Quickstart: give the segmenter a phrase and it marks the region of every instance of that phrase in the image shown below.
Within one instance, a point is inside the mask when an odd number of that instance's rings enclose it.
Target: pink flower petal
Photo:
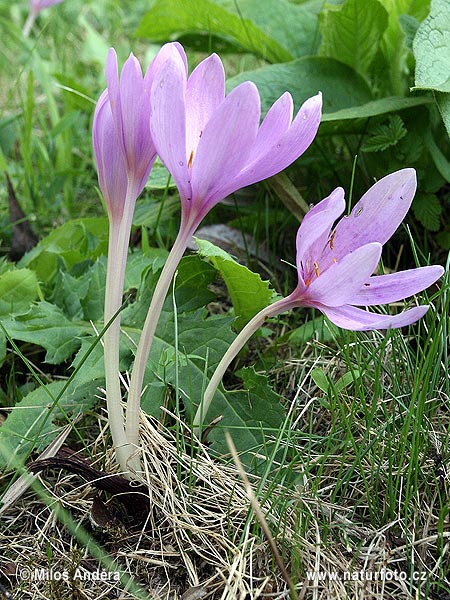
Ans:
[[[410,325],[423,317],[429,308],[429,306],[421,306],[415,307],[393,316],[373,313],[348,305],[337,307],[321,306],[320,310],[325,313],[329,320],[339,327],[355,331],[364,331],[378,329],[398,328]]]
[[[128,182],[123,154],[117,147],[117,136],[107,90],[105,90],[101,96],[96,106],[93,123],[93,144],[98,173],[99,183],[110,218],[120,220],[123,214]]]
[[[158,154],[176,182],[183,202],[192,196],[189,181],[186,152],[186,128],[185,95],[187,78],[184,62],[178,50],[172,45],[164,48],[169,56],[159,67],[156,71],[151,90],[151,111],[150,124],[151,134]]]
[[[256,86],[250,82],[245,82],[233,89],[214,113],[206,125],[199,143],[196,154],[192,160],[192,192],[195,203],[195,207],[201,219],[212,206],[224,198],[223,188],[227,188],[247,158],[257,135],[260,113],[260,100]]]
[[[332,225],[345,209],[344,190],[341,188],[336,188],[331,194],[316,205],[306,214],[297,232],[296,245],[296,253],[297,269],[301,275],[307,267],[308,260],[311,268],[315,259],[319,257],[329,237]]]
[[[283,132],[284,124],[277,133],[273,126],[271,130],[274,138],[272,144],[266,143],[265,153],[260,146],[258,158],[245,166],[236,181],[236,189],[255,183],[271,176],[283,170],[303,154],[312,142],[317,132],[320,123],[322,103],[321,93],[305,101],[288,130]]]
[[[186,147],[186,153],[189,158],[192,152],[194,156],[206,125],[211,118],[214,112],[223,101],[225,97],[225,75],[222,63],[217,55],[213,54],[199,64],[189,77],[187,85],[186,98],[186,116],[187,120]]]
[[[411,296],[427,288],[440,278],[444,272],[443,266],[426,266],[424,267],[402,271],[397,273],[371,277],[363,286],[359,292],[352,298],[352,304],[363,306],[367,306],[385,304],[398,301]]]
[[[281,138],[288,130],[292,121],[293,111],[293,101],[290,94],[286,92],[273,104],[267,113],[259,129],[248,163],[251,164],[262,156],[267,153],[268,149],[274,145],[275,141]]]
[[[350,252],[363,245],[373,242],[385,243],[393,234],[406,215],[413,199],[416,187],[415,169],[403,169],[387,176],[377,182],[369,189],[355,206],[350,215],[340,220],[336,227],[333,243],[333,249],[328,248],[322,258],[323,267],[326,268],[332,264],[334,259],[338,260]]]
[[[338,262],[327,269],[322,274],[320,262],[313,266],[313,270],[319,273],[308,287],[304,294],[304,299],[312,304],[317,303],[334,307],[353,302],[353,298],[374,271],[381,256],[382,246],[378,243],[372,243],[361,247],[345,256]]]

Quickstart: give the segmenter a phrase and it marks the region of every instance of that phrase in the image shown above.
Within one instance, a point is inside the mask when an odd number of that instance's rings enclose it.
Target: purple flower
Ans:
[[[110,49],[107,57],[106,68],[107,88],[100,97],[95,110],[93,125],[93,143],[98,172],[99,184],[111,219],[121,219],[125,208],[133,210],[135,201],[141,192],[147,180],[157,152],[151,139],[149,122],[150,114],[150,90],[152,70],[148,69],[144,77],[138,60],[131,54],[123,66],[120,79],[118,75],[117,57],[114,49]]]
[[[416,321],[428,311],[428,306],[415,307],[394,316],[377,314],[358,308],[396,302],[424,290],[442,276],[444,269],[440,266],[428,266],[380,276],[372,276],[380,259],[383,244],[391,237],[405,216],[412,202],[416,188],[416,178],[414,169],[404,169],[385,177],[372,186],[355,206],[350,215],[343,218],[333,227],[335,221],[345,210],[344,193],[340,187],[318,204],[304,217],[297,234],[297,259],[298,285],[294,292],[283,301],[285,310],[298,306],[306,306],[318,308],[337,326],[352,330],[366,330],[404,327]]]
[[[64,0],[30,0],[30,11],[35,14],[37,14],[42,10],[45,8],[61,3]]]
[[[260,98],[256,86],[250,82],[242,83],[225,96],[225,77],[222,62],[215,53],[200,63],[188,78],[186,57],[182,48],[176,44],[168,44],[160,50],[151,95],[151,132],[159,155],[176,182],[182,202],[182,227],[193,232],[211,208],[232,192],[278,173],[299,157],[313,141],[320,122],[322,101],[320,93],[305,102],[293,121],[293,102],[289,92],[282,95],[273,105],[260,126]]]

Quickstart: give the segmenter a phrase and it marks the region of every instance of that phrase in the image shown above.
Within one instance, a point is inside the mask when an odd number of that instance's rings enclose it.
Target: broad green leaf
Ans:
[[[270,107],[285,91],[289,91],[293,98],[297,110],[305,100],[321,91],[323,95],[323,113],[331,113],[346,108],[353,107],[365,104],[372,100],[371,92],[367,84],[362,77],[349,67],[334,59],[322,57],[305,57],[283,64],[269,65],[256,70],[244,72],[226,81],[229,90],[235,87],[240,83],[247,80],[253,81],[257,86],[261,96],[262,109],[265,113]]]
[[[223,278],[227,287],[234,309],[236,317],[236,321],[235,325],[237,330],[242,329],[250,320],[254,316],[261,310],[267,307],[273,298],[274,292],[270,287],[270,282],[262,280],[258,273],[254,273],[244,266],[239,264],[225,251],[209,242],[204,240],[196,239],[200,255],[208,259]]]
[[[413,48],[416,61],[415,84],[417,88],[434,90],[442,92],[450,92],[450,5],[448,0],[433,0],[431,4],[431,11],[429,15],[420,26],[414,40]]]
[[[176,186],[175,182],[171,177],[169,172],[164,166],[158,158],[153,165],[150,174],[146,187],[153,190],[164,190],[167,188],[175,188]]]
[[[169,196],[160,201],[154,197],[139,199],[136,205],[133,217],[133,224],[137,226],[143,226],[147,227],[153,232],[158,222],[165,222],[180,212],[180,199],[176,196]]]
[[[320,21],[321,27],[322,41],[319,51],[320,55],[332,58],[337,58],[363,75],[367,74],[370,66],[378,51],[380,42],[388,23],[388,14],[378,0],[346,0],[343,5],[329,6],[322,12]]]
[[[322,368],[316,368],[311,371],[311,377],[319,389],[325,393],[328,393],[329,387],[329,382],[328,378]]]
[[[417,194],[414,199],[412,206],[412,208],[414,215],[421,223],[424,227],[430,231],[439,231],[440,227],[440,218],[442,211],[442,207],[437,197],[433,194]]]
[[[342,109],[335,112],[328,112],[322,116],[322,122],[327,122],[344,121],[358,119],[366,119],[370,117],[378,116],[423,105],[432,104],[433,100],[429,96],[403,97],[393,96],[371,101],[360,105]]]
[[[72,319],[81,319],[83,316],[83,309],[80,301],[86,296],[89,284],[88,278],[76,278],[60,268],[57,273],[53,290],[50,301],[60,308],[66,316]]]
[[[442,118],[447,131],[448,136],[450,137],[450,93],[435,92],[435,98]]]
[[[303,346],[308,341],[312,339],[317,339],[322,342],[325,343],[332,341],[334,337],[324,317],[320,316],[307,321],[299,327],[290,332],[286,337],[291,346]]]
[[[436,143],[429,129],[425,134],[425,143],[428,149],[436,167],[439,172],[446,181],[450,183],[450,162],[443,153]]]
[[[13,467],[17,460],[24,459],[32,450],[40,452],[57,437],[63,425],[55,424],[56,419],[61,420],[65,414],[74,415],[87,410],[97,402],[96,395],[96,385],[91,382],[85,385],[74,385],[64,392],[51,414],[48,413],[54,403],[54,399],[59,395],[66,382],[58,381],[36,389],[28,394],[21,401],[17,402],[0,429],[0,467],[6,466]]]
[[[46,351],[45,361],[50,364],[58,364],[69,358],[80,347],[80,325],[70,321],[56,305],[44,301],[32,306],[28,313],[22,315],[18,315],[13,319],[4,319],[3,324],[7,332],[12,339],[33,343],[43,347]]]
[[[28,311],[32,302],[37,299],[39,292],[39,288],[36,275],[32,270],[25,269],[13,269],[0,275],[0,315],[6,315],[22,313]]]
[[[388,26],[383,36],[381,47],[384,57],[387,72],[385,78],[389,84],[385,87],[390,93],[401,96],[407,94],[409,83],[405,75],[409,72],[408,61],[410,54],[408,43],[400,18],[407,16],[413,17],[420,22],[427,16],[430,0],[379,0],[387,11],[389,17]]]
[[[137,31],[137,35],[156,41],[164,42],[172,37],[187,33],[205,33],[209,35],[218,35],[230,39],[243,49],[263,57],[272,62],[279,62],[291,60],[293,56],[286,48],[248,19],[243,19],[235,12],[221,6],[210,0],[197,0],[193,2],[189,0],[156,0],[149,11],[145,14]]]
[[[243,379],[243,390],[224,393],[219,389],[210,408],[206,422],[210,421],[218,415],[223,415],[224,419],[207,437],[213,441],[212,448],[220,454],[228,454],[229,450],[224,437],[224,429],[229,431],[244,463],[248,465],[254,464],[253,453],[261,454],[261,446],[269,440],[275,437],[286,416],[280,397],[270,386],[266,377],[255,372],[253,368],[247,368],[239,370],[237,375]]]
[[[22,267],[27,267],[35,271],[39,280],[47,283],[56,275],[58,259],[62,259],[68,268],[87,259],[95,259],[102,254],[107,254],[108,226],[108,218],[85,218],[69,221],[53,231],[39,242],[37,246],[25,255],[18,264]]]
[[[102,319],[104,314],[104,301],[106,282],[106,262],[105,257],[102,257],[95,262],[83,279],[88,281],[86,294],[81,300],[81,305],[83,309],[83,319],[87,321],[98,321]]]

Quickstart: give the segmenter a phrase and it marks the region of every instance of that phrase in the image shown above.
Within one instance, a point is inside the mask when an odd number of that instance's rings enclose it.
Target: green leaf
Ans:
[[[157,158],[152,167],[148,181],[146,187],[152,190],[164,190],[167,188],[175,188],[176,186],[175,182],[171,177],[169,172],[164,166],[161,162],[159,158]]]
[[[448,136],[450,137],[450,93],[435,92],[435,98],[442,118],[447,131]]]
[[[223,278],[227,287],[234,309],[235,314],[237,318],[235,324],[237,330],[241,330],[250,320],[254,316],[261,310],[268,306],[273,298],[274,292],[270,287],[270,282],[261,280],[259,274],[254,273],[244,266],[239,264],[226,252],[208,241],[196,239],[200,255],[208,259]]]
[[[47,352],[44,360],[50,364],[58,364],[69,358],[80,347],[80,326],[67,319],[62,310],[53,304],[43,301],[33,306],[26,314],[18,315],[13,319],[3,319],[3,324],[7,332],[12,339],[33,343],[43,347]]]
[[[13,269],[0,275],[0,315],[7,315],[27,312],[33,302],[37,299],[39,292],[39,287],[36,275],[34,272],[28,269]]]
[[[347,0],[341,5],[329,6],[322,12],[320,21],[321,27],[322,41],[319,51],[320,55],[332,58],[337,58],[363,75],[367,74],[368,70],[378,51],[380,42],[388,23],[388,14],[378,0]]]
[[[406,75],[409,71],[408,64],[410,53],[408,42],[404,29],[404,22],[405,16],[412,16],[420,22],[425,18],[428,13],[428,9],[430,0],[380,0],[387,11],[389,17],[388,26],[384,34],[381,47],[385,60],[385,78],[389,84],[385,87],[389,90],[389,92],[400,96],[407,94],[409,85]]]
[[[431,10],[429,15],[420,26],[415,37],[413,47],[416,63],[415,84],[417,88],[436,90],[442,92],[450,92],[450,5],[448,0],[433,0],[431,4]]]
[[[156,0],[149,11],[145,14],[137,31],[137,35],[156,41],[164,42],[172,37],[187,33],[204,33],[210,35],[218,35],[230,39],[240,47],[273,62],[287,61],[293,58],[292,54],[281,44],[248,19],[243,19],[233,11],[221,6],[210,0],[197,0],[193,2],[189,0]],[[267,0],[261,0],[261,4],[267,3]]]
[[[108,218],[84,218],[69,221],[53,231],[39,242],[37,246],[27,253],[19,262],[19,266],[31,268],[40,280],[47,283],[56,275],[58,260],[63,260],[68,268],[87,259],[95,259],[102,254],[107,254],[108,226]]]
[[[220,454],[228,454],[229,450],[224,437],[224,428],[229,431],[244,463],[248,465],[254,462],[253,454],[260,451],[261,447],[265,442],[265,438],[273,438],[277,433],[286,416],[282,405],[280,396],[272,390],[265,375],[257,374],[253,368],[243,368],[236,374],[243,379],[243,390],[224,393],[219,389],[216,394],[207,421],[219,415],[223,415],[223,421],[211,431],[208,438],[213,441],[212,448]]]
[[[447,182],[450,182],[450,163],[446,157],[440,149],[436,143],[432,135],[430,129],[424,134],[426,146],[430,153],[436,167],[438,171]]]
[[[417,194],[413,201],[412,208],[414,215],[421,223],[425,228],[431,231],[438,231],[440,228],[440,218],[442,211],[442,207],[437,197],[432,194]]]
[[[62,426],[54,422],[63,418],[62,407],[65,414],[72,415],[84,412],[90,408],[97,402],[96,395],[96,385],[91,382],[86,385],[75,385],[66,390],[49,415],[49,411],[54,403],[54,399],[59,395],[66,382],[59,381],[50,383],[31,392],[15,405],[0,429],[0,467],[8,466],[14,467],[16,460],[26,457],[33,450],[40,452],[46,448],[58,435]]]
[[[328,393],[329,387],[329,382],[328,378],[322,368],[316,368],[311,371],[311,377],[319,389],[325,393]]]
[[[322,116],[322,122],[326,122],[345,121],[357,119],[366,119],[372,117],[399,111],[419,106],[433,104],[433,99],[427,96],[411,97],[406,98],[404,97],[392,96],[368,102],[360,105],[342,109],[335,112],[327,113]]]
[[[377,125],[368,131],[368,136],[361,148],[364,152],[376,152],[386,150],[388,147],[396,145],[407,133],[407,131],[402,120],[399,115],[391,115],[388,124],[381,124]]]
[[[332,58],[318,57],[305,57],[284,64],[270,65],[251,71],[246,71],[228,80],[227,85],[228,90],[247,80],[253,81],[260,91],[263,112],[267,111],[270,107],[285,91],[289,91],[293,97],[296,109],[308,98],[314,95],[320,90],[323,94],[323,113],[331,113],[346,108],[362,105],[372,100],[371,92],[365,80],[351,68]]]

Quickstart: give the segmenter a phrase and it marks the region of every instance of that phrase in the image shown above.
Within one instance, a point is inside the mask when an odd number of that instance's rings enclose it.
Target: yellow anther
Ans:
[[[336,234],[336,230],[334,230],[331,235],[330,239],[329,240],[330,249],[333,250],[334,248],[334,239]]]
[[[194,150],[192,150],[189,157],[188,164],[188,168],[191,168],[192,166],[194,155]]]
[[[316,277],[319,277],[320,273],[318,264],[315,260],[314,262],[314,266],[316,275]]]

